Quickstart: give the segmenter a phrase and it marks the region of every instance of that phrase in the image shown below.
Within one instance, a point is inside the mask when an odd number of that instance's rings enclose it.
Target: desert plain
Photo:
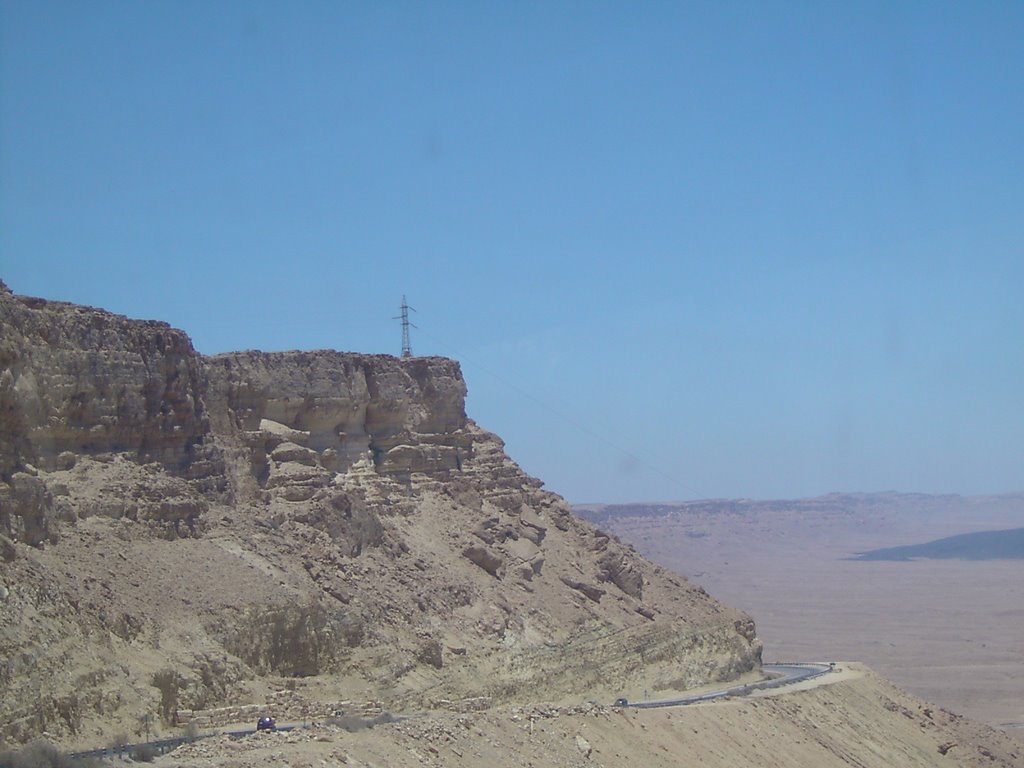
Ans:
[[[1000,530],[1024,526],[1024,495],[972,497],[884,493],[880,494],[840,494],[788,502],[731,501],[652,505],[580,505],[577,510],[639,549],[643,554],[699,583],[718,598],[754,616],[767,660],[856,659],[923,699],[1024,738],[1024,560],[915,559],[907,561],[864,561],[855,559],[857,553],[885,547],[914,544],[973,531]]]

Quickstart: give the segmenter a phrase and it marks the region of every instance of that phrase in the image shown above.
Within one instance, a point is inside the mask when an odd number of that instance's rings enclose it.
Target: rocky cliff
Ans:
[[[578,700],[628,691],[677,689],[742,674],[760,663],[753,621],[573,515],[562,498],[545,491],[506,455],[501,441],[465,416],[465,382],[456,362],[439,358],[404,359],[333,352],[235,353],[203,358],[184,334],[162,323],[131,320],[95,309],[16,296],[0,284],[0,658],[0,739],[22,741],[46,731],[69,742],[91,742],[113,729],[138,730],[147,717],[167,729],[212,706],[258,703],[283,686],[298,691],[310,707],[341,700],[373,700],[391,707],[459,706],[458,701]]]

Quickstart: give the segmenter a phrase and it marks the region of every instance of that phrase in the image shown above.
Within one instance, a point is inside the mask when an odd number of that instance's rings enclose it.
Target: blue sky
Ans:
[[[470,416],[505,439],[512,458],[571,501],[644,501],[716,496],[791,497],[838,491],[1002,492],[1024,488],[1024,5],[1016,2],[514,2],[0,2],[0,275],[15,292],[99,306],[134,317],[163,319],[190,332],[198,350],[322,348],[398,354],[401,330],[393,319],[404,292],[414,308],[413,352],[455,357],[464,364]]]

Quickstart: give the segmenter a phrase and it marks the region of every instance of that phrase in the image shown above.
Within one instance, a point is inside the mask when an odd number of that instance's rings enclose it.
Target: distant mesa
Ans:
[[[877,549],[861,553],[850,559],[865,561],[906,561],[917,558],[977,560],[1024,559],[1024,528],[967,533],[944,538],[921,544]]]

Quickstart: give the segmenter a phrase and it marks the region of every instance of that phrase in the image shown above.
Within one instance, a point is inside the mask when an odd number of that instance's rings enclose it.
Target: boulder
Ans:
[[[571,588],[578,591],[589,599],[595,602],[599,602],[602,597],[606,594],[606,590],[591,584],[573,580],[563,576],[559,579],[565,584]]]
[[[493,576],[500,578],[500,574],[504,567],[504,558],[485,547],[479,546],[468,546],[462,552],[463,556]]]
[[[643,575],[633,562],[620,551],[610,549],[604,553],[598,562],[597,576],[600,581],[613,583],[624,593],[638,600],[642,599],[643,585]]]
[[[277,445],[270,453],[270,458],[276,462],[280,463],[289,462],[297,463],[306,466],[316,466],[318,462],[318,457],[316,452],[310,449],[289,441],[285,441]]]

